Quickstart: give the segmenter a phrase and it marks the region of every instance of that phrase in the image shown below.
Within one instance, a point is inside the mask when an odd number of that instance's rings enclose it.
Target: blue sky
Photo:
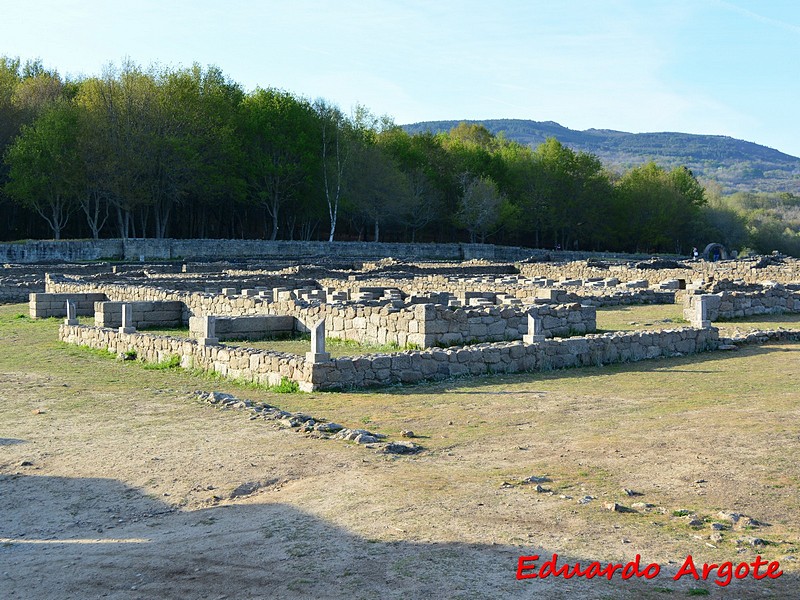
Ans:
[[[164,65],[214,64],[249,90],[257,86],[281,88],[312,99],[322,96],[347,111],[357,102],[402,124],[424,120],[511,118],[554,121],[574,129],[601,128],[635,132],[666,131],[730,135],[800,156],[800,121],[795,107],[800,105],[800,2],[794,0],[510,0],[506,1],[404,0],[170,1],[30,0],[4,3],[0,25],[0,55],[39,58],[65,75],[98,75],[105,64],[128,58],[145,67],[154,61]]]

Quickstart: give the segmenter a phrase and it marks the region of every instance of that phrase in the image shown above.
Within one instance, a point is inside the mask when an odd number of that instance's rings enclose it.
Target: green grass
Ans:
[[[611,331],[659,329],[682,327],[689,324],[683,317],[683,304],[665,304],[663,305],[620,306],[610,307],[602,307],[597,309],[597,328],[601,331]]]
[[[179,355],[172,355],[167,359],[157,363],[145,363],[143,366],[144,369],[149,370],[164,370],[175,369],[180,368],[180,364],[181,360]]]
[[[335,338],[325,338],[325,349],[334,358],[369,354],[398,352],[403,350],[420,349],[413,345],[402,347],[397,344],[366,344],[351,340],[343,340]],[[241,340],[227,340],[221,343],[228,345],[277,351],[292,354],[302,355],[310,351],[310,336],[305,335],[287,339],[271,339],[255,341]]]
[[[683,317],[683,304],[678,304],[602,307],[597,309],[597,327],[599,331],[653,330],[688,326],[690,324]],[[719,328],[723,335],[728,335],[735,330],[791,328],[800,328],[800,314],[777,314],[773,315],[759,315],[737,319],[716,321],[712,324]]]
[[[728,335],[736,330],[760,329],[767,330],[771,330],[780,328],[791,329],[800,329],[800,314],[785,313],[787,314],[777,314],[757,315],[736,319],[714,321],[714,326],[718,327],[723,335]]]

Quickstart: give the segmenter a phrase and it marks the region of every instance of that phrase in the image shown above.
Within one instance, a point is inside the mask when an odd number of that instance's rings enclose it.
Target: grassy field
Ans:
[[[800,344],[773,344],[739,351],[556,372],[475,378],[365,392],[277,394],[174,370],[157,371],[57,342],[58,319],[30,321],[24,304],[0,306],[0,526],[0,597],[262,597],[267,588],[274,597],[443,597],[661,598],[708,594],[714,597],[791,597],[800,584],[795,556],[800,549]],[[517,556],[555,552],[568,561],[627,561],[638,555],[672,573],[690,553],[697,562],[752,561],[757,553],[780,562],[785,574],[777,580],[735,582],[725,589],[709,582],[661,577],[651,581],[514,580]],[[399,438],[401,430],[413,430],[425,452],[413,457],[391,457],[350,443],[311,439],[249,419],[239,410],[217,410],[190,398],[195,389],[223,391]],[[674,307],[644,307],[598,311],[599,328],[656,327],[656,321],[679,318]],[[730,523],[719,512],[743,513],[758,522]],[[793,317],[747,323],[793,326]],[[629,511],[609,511],[604,506],[614,501]],[[539,476],[542,492],[524,479]],[[235,493],[255,481],[252,494]]]

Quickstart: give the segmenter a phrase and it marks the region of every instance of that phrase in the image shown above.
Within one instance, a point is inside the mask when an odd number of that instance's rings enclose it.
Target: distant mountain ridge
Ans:
[[[623,171],[652,160],[666,168],[684,165],[691,169],[700,180],[713,180],[719,182],[726,191],[743,191],[788,192],[800,194],[800,159],[765,146],[726,136],[693,134],[675,132],[635,133],[601,129],[573,130],[551,121],[543,122],[513,119],[489,119],[491,120],[435,121],[416,123],[402,126],[408,133],[435,132],[446,132],[462,122],[482,124],[493,134],[503,133],[506,138],[534,148],[551,136],[574,150],[595,154],[611,170]]]

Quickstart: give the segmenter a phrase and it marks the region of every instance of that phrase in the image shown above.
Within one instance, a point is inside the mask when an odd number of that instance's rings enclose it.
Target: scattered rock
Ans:
[[[21,467],[26,467],[33,466],[33,462],[28,460],[23,460],[20,464]]]
[[[387,444],[383,442],[385,435],[368,431],[363,429],[349,429],[339,424],[327,422],[303,413],[293,413],[282,410],[268,404],[239,399],[230,394],[219,392],[209,392],[198,390],[192,394],[198,398],[221,408],[232,408],[243,409],[251,411],[250,420],[261,418],[272,421],[279,427],[293,430],[311,437],[322,439],[335,438],[354,442],[386,453],[397,454],[414,454],[422,450],[421,446],[408,442],[395,442]],[[415,437],[413,432],[405,432],[407,437]]]
[[[229,498],[232,499],[253,494],[256,491],[261,488],[261,483],[257,482],[246,482],[241,484],[231,492]]]
[[[596,498],[590,495],[586,495],[578,499],[578,503],[584,505],[589,503]]]
[[[412,438],[416,437],[416,436],[413,431],[407,430],[402,430],[401,433],[401,437],[410,438]]]
[[[336,423],[318,423],[314,426],[314,430],[326,433],[336,433],[344,429],[344,426]]]
[[[421,451],[422,447],[412,442],[389,442],[384,446],[383,451],[384,453],[397,454],[415,454]]]
[[[622,488],[623,493],[630,497],[643,495],[642,493],[626,488]]]
[[[552,480],[545,476],[531,476],[526,478],[522,482],[523,484],[538,483],[550,482]]]
[[[653,508],[655,507],[655,505],[650,503],[644,502],[636,502],[631,504],[631,508],[635,510],[643,510]]]

